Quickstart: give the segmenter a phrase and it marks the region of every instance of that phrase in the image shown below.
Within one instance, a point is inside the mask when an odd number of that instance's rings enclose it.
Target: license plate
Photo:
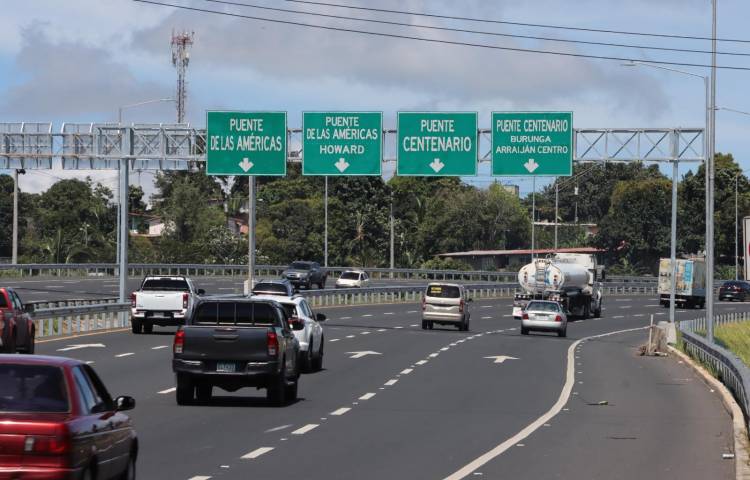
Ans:
[[[151,317],[156,318],[165,318],[165,316],[163,312],[155,312],[153,313],[152,313]]]
[[[216,371],[218,372],[227,373],[234,373],[236,370],[236,364],[233,362],[218,362],[216,367]]]

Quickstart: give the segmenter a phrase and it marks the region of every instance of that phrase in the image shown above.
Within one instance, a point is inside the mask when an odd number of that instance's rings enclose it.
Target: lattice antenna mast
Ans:
[[[173,30],[171,39],[172,61],[178,73],[176,98],[177,118],[177,123],[184,123],[186,106],[186,72],[189,62],[189,50],[193,44],[193,40],[194,32],[187,32],[175,33]]]

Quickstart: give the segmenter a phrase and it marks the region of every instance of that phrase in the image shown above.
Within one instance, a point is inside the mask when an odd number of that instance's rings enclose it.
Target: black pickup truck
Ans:
[[[173,350],[173,370],[176,375],[176,401],[181,405],[193,403],[196,398],[200,403],[210,402],[213,386],[232,392],[244,387],[266,388],[268,401],[277,406],[296,399],[299,374],[298,358],[299,354],[299,345],[291,329],[304,329],[304,324],[288,317],[282,306],[277,301],[246,298],[205,297],[197,301],[187,322],[175,334]]]

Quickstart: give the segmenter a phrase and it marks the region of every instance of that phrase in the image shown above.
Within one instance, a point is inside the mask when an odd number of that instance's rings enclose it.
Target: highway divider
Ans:
[[[52,302],[34,302],[34,310],[32,314],[35,326],[37,338],[71,335],[95,331],[129,327],[130,323],[129,318],[130,303],[117,303],[115,299],[96,299],[92,300],[67,300]]]

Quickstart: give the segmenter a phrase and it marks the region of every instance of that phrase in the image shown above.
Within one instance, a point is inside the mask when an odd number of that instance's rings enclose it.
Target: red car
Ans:
[[[12,288],[0,288],[0,352],[7,353],[14,353],[18,352],[32,354],[35,349],[35,326],[32,318],[30,314],[33,310],[30,305],[25,307],[17,293]]]
[[[89,365],[73,359],[47,356],[0,355],[0,479],[32,479],[36,480],[81,479],[134,479],[138,447],[138,441],[130,419],[122,411],[133,409],[136,401],[131,397],[121,396],[113,400],[95,372]]]

